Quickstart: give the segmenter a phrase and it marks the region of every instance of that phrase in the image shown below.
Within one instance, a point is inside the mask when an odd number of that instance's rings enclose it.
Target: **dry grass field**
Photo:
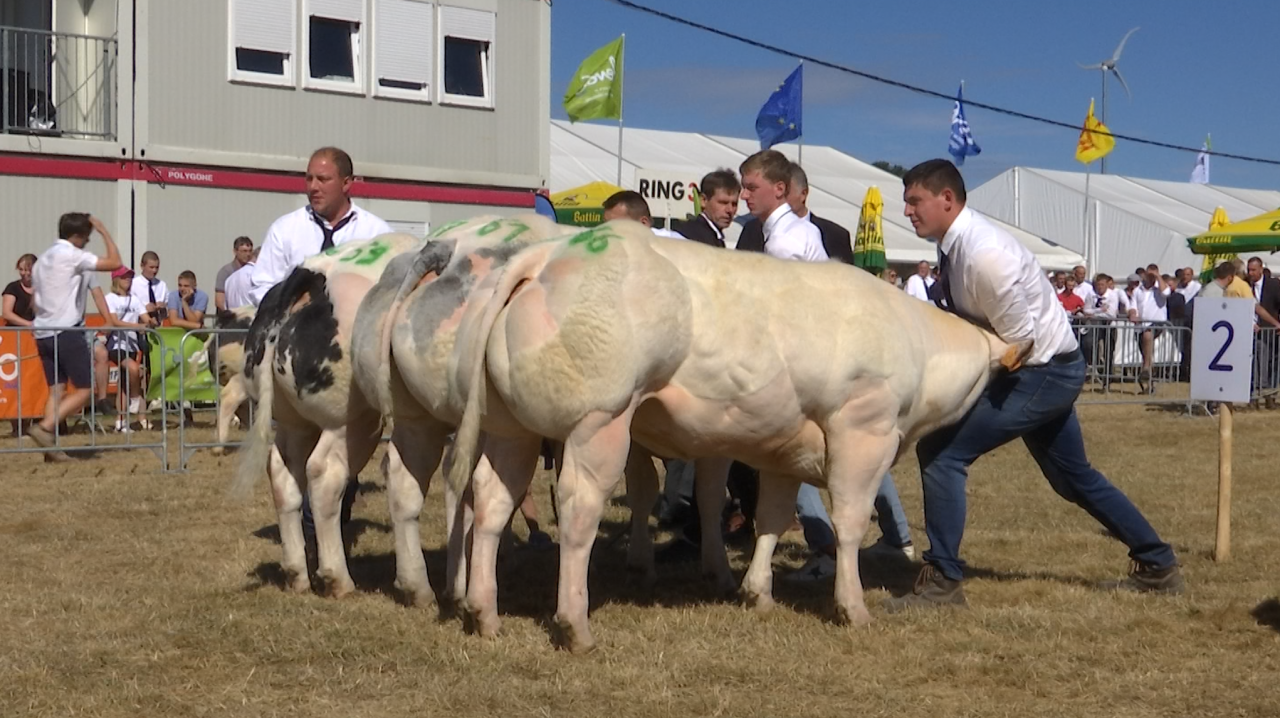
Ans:
[[[434,610],[407,609],[394,600],[391,530],[375,456],[353,522],[360,534],[351,558],[358,594],[340,601],[282,592],[274,520],[265,479],[251,504],[226,498],[237,458],[196,454],[189,474],[164,476],[150,451],[134,451],[48,466],[35,455],[5,456],[0,548],[0,716],[713,716],[1272,716],[1280,714],[1280,475],[1280,411],[1237,414],[1233,560],[1219,565],[1211,560],[1216,494],[1216,423],[1156,409],[1094,406],[1081,409],[1092,460],[1133,498],[1180,553],[1190,590],[1181,598],[1116,595],[1097,590],[1096,582],[1124,575],[1126,552],[1081,511],[1054,495],[1021,445],[1009,446],[974,466],[965,554],[972,567],[967,609],[889,616],[880,607],[887,594],[910,587],[915,567],[863,558],[873,626],[854,630],[831,624],[832,586],[776,586],[779,608],[763,618],[735,604],[717,602],[693,566],[661,567],[656,593],[640,597],[622,570],[626,538],[609,543],[628,519],[625,509],[611,506],[594,556],[591,586],[597,652],[579,657],[552,648],[546,623],[554,608],[557,555],[514,546],[500,568],[503,635],[492,641],[465,634],[458,620],[439,620]],[[918,545],[924,543],[918,469],[911,458],[894,470]],[[441,488],[432,489],[424,535],[434,582],[443,574]],[[803,561],[799,535],[787,535],[775,564],[782,571]],[[548,525],[551,514],[545,473],[534,486]],[[747,557],[734,551],[734,566],[740,577]]]

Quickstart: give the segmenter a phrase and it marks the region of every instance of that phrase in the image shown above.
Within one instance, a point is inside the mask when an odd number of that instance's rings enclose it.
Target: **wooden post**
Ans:
[[[1216,537],[1214,553],[1215,561],[1222,562],[1230,559],[1230,515],[1232,468],[1232,454],[1233,422],[1231,404],[1227,402],[1222,402],[1219,409],[1219,476]]]

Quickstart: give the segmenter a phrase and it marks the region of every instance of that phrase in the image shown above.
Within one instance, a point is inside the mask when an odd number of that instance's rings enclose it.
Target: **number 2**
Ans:
[[[1234,338],[1234,329],[1228,321],[1222,320],[1216,323],[1212,326],[1212,330],[1215,334],[1219,329],[1225,329],[1227,333],[1224,343],[1208,364],[1208,369],[1211,371],[1230,372],[1234,369],[1233,365],[1219,363],[1223,356],[1230,346]]]

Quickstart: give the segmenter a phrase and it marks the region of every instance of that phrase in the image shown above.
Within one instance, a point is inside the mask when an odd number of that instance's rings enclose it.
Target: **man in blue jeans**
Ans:
[[[1021,438],[1057,494],[1081,507],[1128,547],[1132,563],[1128,579],[1112,583],[1110,587],[1141,592],[1180,593],[1185,585],[1172,547],[1163,541],[1131,501],[1088,462],[1074,404],[1084,382],[1086,366],[1067,319],[1035,257],[1011,235],[965,207],[966,195],[962,176],[949,160],[930,160],[911,169],[903,179],[905,211],[919,237],[938,241],[941,294],[951,311],[991,330],[1010,345],[1031,340],[1031,347],[1017,370],[995,377],[972,410],[959,422],[920,439],[917,448],[923,483],[925,524],[930,547],[912,593],[888,601],[887,611],[965,603],[962,585],[964,563],[958,556],[966,515],[965,485],[969,466],[979,457],[1012,440]]]
[[[836,536],[828,513],[817,488],[807,483],[802,483],[797,494],[796,512],[812,555],[801,568],[784,576],[783,580],[791,582],[814,582],[836,577]],[[865,550],[869,553],[914,560],[915,552],[908,523],[891,474],[886,472],[874,498],[874,507],[882,537]]]

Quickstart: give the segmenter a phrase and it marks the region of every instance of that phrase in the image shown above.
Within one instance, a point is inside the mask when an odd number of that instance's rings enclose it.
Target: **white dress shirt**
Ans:
[[[1002,340],[1012,344],[1030,339],[1034,345],[1024,364],[1031,366],[1047,364],[1053,356],[1077,350],[1078,343],[1051,283],[1031,252],[1007,232],[966,207],[962,209],[939,244],[940,251],[947,256],[950,294],[958,313],[991,328]]]
[[[1084,312],[1085,316],[1101,319],[1115,319],[1119,316],[1121,309],[1121,300],[1122,292],[1114,288],[1109,288],[1100,295],[1095,292],[1092,296],[1092,300],[1085,305]]]
[[[907,279],[905,287],[905,292],[911,296],[927,302],[933,302],[928,293],[935,281],[932,276],[921,277],[919,274],[913,274]]]
[[[1134,289],[1129,309],[1136,312],[1138,321],[1145,322],[1167,322],[1166,297],[1157,283],[1149,289],[1140,285]]]
[[[83,323],[87,297],[95,284],[94,274],[99,258],[87,251],[79,248],[66,239],[58,239],[52,246],[40,255],[32,266],[33,303],[35,308],[34,335],[37,339],[55,336],[57,331],[42,330],[41,327],[64,327],[77,326]]]
[[[324,235],[314,219],[309,205],[278,218],[268,230],[251,278],[252,303],[256,306],[273,286],[286,278],[293,269],[310,257],[321,253]],[[367,240],[393,231],[385,221],[352,203],[348,214],[355,215],[347,224],[334,233],[333,241],[335,247],[351,241]]]
[[[1202,287],[1201,283],[1193,279],[1185,287],[1181,287],[1177,290],[1186,298],[1188,302],[1196,296],[1200,291]]]
[[[804,261],[823,262],[829,259],[822,243],[820,229],[805,218],[798,217],[788,205],[784,204],[774,210],[763,223],[764,248],[767,255],[782,259],[794,259]]]
[[[684,240],[688,239],[687,238],[675,231],[661,228],[650,228],[655,235],[662,237]]]
[[[1094,301],[1097,295],[1091,283],[1087,282],[1078,283],[1072,292],[1083,301],[1086,308]]]
[[[240,268],[227,277],[224,284],[224,301],[226,309],[234,310],[254,303],[251,293],[251,284],[255,263],[251,261]]]
[[[120,321],[128,323],[138,323],[145,308],[132,293],[125,295],[121,295],[111,292],[104,297],[107,307]],[[114,333],[117,338],[119,348],[128,353],[136,352],[139,348],[136,331],[130,330],[116,330]]]
[[[130,294],[141,303],[145,311],[146,305],[154,302],[159,307],[166,307],[169,292],[164,281],[158,278],[149,281],[139,273],[134,278],[130,286]],[[154,293],[155,300],[150,299]],[[152,292],[147,291],[149,286]]]

